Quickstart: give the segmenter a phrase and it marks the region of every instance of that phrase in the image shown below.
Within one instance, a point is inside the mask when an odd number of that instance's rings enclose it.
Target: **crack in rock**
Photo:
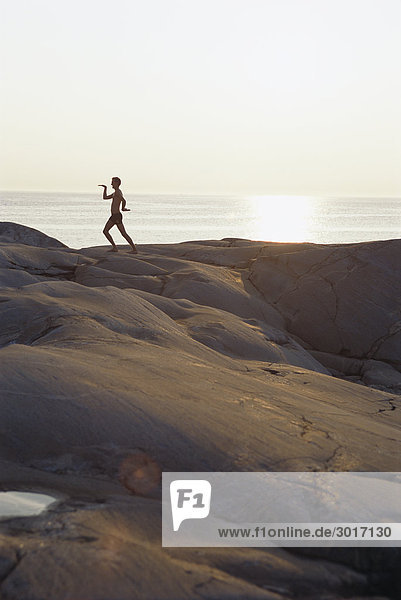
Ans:
[[[390,412],[395,411],[397,407],[394,404],[390,398],[388,401],[388,402],[390,406],[391,407],[387,408],[378,409],[377,413]]]

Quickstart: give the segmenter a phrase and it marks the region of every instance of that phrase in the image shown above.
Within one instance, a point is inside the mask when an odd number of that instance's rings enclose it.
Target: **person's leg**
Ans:
[[[122,223],[118,223],[117,226],[122,235],[127,241],[131,247],[132,249],[132,253],[136,253],[138,252],[136,247],[133,241],[129,235],[127,233],[123,224]]]
[[[108,240],[112,245],[112,249],[109,251],[118,252],[118,250],[114,241],[112,237],[109,232],[110,230],[114,225],[114,223],[109,219],[106,224],[103,230],[103,233]]]

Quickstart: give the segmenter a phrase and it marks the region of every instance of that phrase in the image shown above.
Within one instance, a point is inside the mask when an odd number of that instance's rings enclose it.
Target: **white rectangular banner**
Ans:
[[[229,472],[175,473],[163,473],[163,546],[386,546],[401,546],[401,473],[335,472],[279,472],[257,473]]]

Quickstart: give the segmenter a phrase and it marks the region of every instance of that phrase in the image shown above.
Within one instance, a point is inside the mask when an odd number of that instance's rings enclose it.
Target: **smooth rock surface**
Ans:
[[[250,268],[250,280],[269,303],[273,304],[285,319],[286,329],[304,340],[316,350],[358,358],[374,359],[392,363],[397,369],[401,369],[401,239],[388,241],[341,245],[321,245],[303,244],[298,246],[270,244],[265,247]]]
[[[362,548],[351,560],[346,552],[328,553],[316,548],[314,555],[279,549],[162,549],[160,537],[160,471],[309,470],[401,471],[401,415],[398,391],[398,241],[333,247],[307,244],[276,244],[229,239],[140,247],[139,255],[109,255],[104,247],[76,250],[11,243],[1,245],[0,336],[0,484],[3,489],[29,490],[52,494],[61,500],[40,516],[3,521],[0,525],[0,595],[3,600],[106,600],[211,598],[216,599],[290,599],[397,598],[401,592],[397,550],[384,549],[380,556]],[[333,371],[366,383],[361,386],[330,375]],[[376,571],[373,558],[380,557]]]
[[[28,245],[29,246],[61,248],[67,248],[67,246],[61,242],[33,228],[11,222],[0,222],[0,243],[4,243],[15,242]]]

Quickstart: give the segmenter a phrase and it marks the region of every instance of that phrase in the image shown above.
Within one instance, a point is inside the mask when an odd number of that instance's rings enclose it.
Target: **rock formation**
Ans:
[[[0,350],[2,369],[0,375],[0,480],[3,489],[37,490],[54,494],[60,501],[41,516],[0,521],[0,591],[4,600],[76,598],[118,600],[137,598],[264,598],[269,599],[306,598],[397,597],[397,569],[390,566],[398,551],[382,549],[380,569],[372,567],[371,550],[329,554],[315,548],[315,554],[273,549],[163,549],[160,544],[160,471],[307,470],[401,471],[400,354],[401,240],[336,246],[262,243],[236,239],[139,246],[140,255],[108,254],[104,247],[72,250],[13,223],[0,228]],[[147,472],[151,486],[138,483],[136,471]]]

